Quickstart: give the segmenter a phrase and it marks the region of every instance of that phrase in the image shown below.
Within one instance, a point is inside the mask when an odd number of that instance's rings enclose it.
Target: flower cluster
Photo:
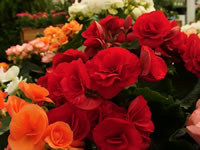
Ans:
[[[198,53],[200,40],[194,33],[188,37],[185,33],[181,32],[179,27],[175,21],[169,21],[161,11],[155,11],[150,13],[146,13],[139,17],[133,25],[130,15],[125,19],[109,15],[98,22],[92,22],[88,29],[81,34],[86,40],[84,41],[85,49],[85,53],[72,49],[67,50],[65,53],[60,53],[55,56],[53,60],[53,65],[46,75],[38,79],[38,84],[48,89],[50,94],[49,97],[53,100],[57,107],[48,111],[48,116],[51,123],[58,121],[63,121],[69,123],[74,133],[74,139],[81,140],[88,138],[95,142],[98,148],[105,150],[112,150],[128,149],[133,147],[136,149],[148,149],[150,144],[149,134],[154,131],[154,126],[151,120],[151,113],[143,96],[138,96],[129,104],[128,111],[112,102],[122,90],[134,84],[139,80],[150,82],[154,82],[159,81],[165,78],[168,70],[167,62],[169,66],[184,60],[186,69],[199,76],[199,66]],[[125,49],[120,47],[138,41],[139,47],[133,47]],[[164,57],[169,61],[164,61]],[[140,123],[136,121],[142,120]],[[81,126],[78,126],[78,121]]]
[[[124,0],[124,4],[125,6],[124,10],[126,14],[129,14],[133,17],[132,18],[136,19],[141,15],[144,13],[150,12],[155,10],[154,5],[154,4],[153,0]]]
[[[135,19],[136,19],[141,15],[144,13],[153,11],[155,10],[153,0],[104,0],[100,1],[96,0],[91,1],[87,0],[83,0],[80,2],[77,1],[79,0],[76,0],[74,4],[71,4],[73,5],[69,7],[69,13],[70,19],[74,19],[78,18],[81,20],[85,19],[83,18],[91,17],[97,14],[102,14],[106,12],[106,10],[109,14],[114,15],[116,15],[117,14],[119,9],[121,9],[123,10],[125,14],[129,14]]]
[[[47,13],[45,12],[39,12],[35,14],[31,14],[27,12],[23,12],[25,13],[17,13],[16,16],[19,17],[25,17],[26,16],[33,19],[41,18],[42,17],[47,18]]]
[[[94,22],[89,26],[87,30],[82,33],[82,36],[87,39],[82,44],[86,46],[85,53],[90,57],[95,55],[99,51],[106,48],[118,46],[122,45],[125,42],[129,43],[134,41],[138,40],[140,47],[146,47],[141,49],[148,49],[150,54],[151,49],[155,50],[156,55],[164,56],[168,57],[174,61],[181,59],[180,54],[186,49],[186,45],[185,41],[187,37],[183,32],[180,32],[180,28],[175,21],[169,21],[161,11],[155,11],[151,13],[146,13],[137,19],[134,25],[132,27],[132,19],[128,16],[125,20],[121,18],[108,15],[106,18],[102,19],[98,22]],[[159,17],[155,22],[155,16]]]
[[[67,42],[75,36],[73,35],[77,33],[82,29],[82,25],[80,25],[77,21],[73,20],[69,23],[67,23],[62,26],[62,28],[50,26],[45,29],[44,32],[44,37],[36,38],[36,39],[29,42],[30,43],[25,43],[21,45],[19,45],[13,46],[6,50],[6,54],[8,55],[8,60],[13,62],[15,65],[18,61],[22,61],[23,59],[30,58],[34,54],[38,55],[39,54],[42,59],[42,63],[43,62],[47,63],[52,61],[53,56],[55,55],[59,48],[60,47],[64,44],[69,43]]]
[[[68,123],[60,121],[54,122],[56,123],[49,124],[48,117],[46,113],[39,105],[27,102],[19,97],[15,96],[9,96],[7,102],[3,102],[6,97],[6,93],[0,91],[0,107],[1,111],[7,111],[11,118],[11,121],[9,126],[10,130],[10,134],[8,138],[8,148],[6,149],[16,150],[20,149],[25,150],[45,150],[45,144],[47,144],[46,147],[55,149],[84,150],[80,148],[76,148],[76,146],[82,146],[84,143],[80,141],[74,141],[73,132]],[[30,99],[34,102],[42,102],[44,101],[52,103],[51,99],[47,97],[49,93],[46,89],[35,84],[28,84],[23,81],[19,83],[19,87],[23,92],[26,96],[26,97]]]
[[[175,145],[175,141],[181,139],[186,132],[179,132],[178,128],[182,128],[188,114],[192,109],[192,102],[187,103],[187,99],[191,100],[195,96],[199,97],[199,85],[184,99],[171,91],[177,88],[177,77],[180,78],[182,73],[194,78],[195,83],[200,76],[200,38],[195,34],[188,34],[184,33],[175,21],[169,21],[161,11],[152,11],[154,12],[145,13],[138,17],[134,24],[132,18],[129,14],[125,19],[118,16],[113,16],[109,15],[98,21],[93,21],[86,30],[82,32],[82,36],[85,40],[79,49],[84,49],[82,52],[77,49],[68,49],[63,53],[58,52],[57,49],[62,44],[67,43],[82,26],[74,22],[64,25],[62,28],[52,27],[47,28],[44,32],[45,37],[39,38],[29,43],[38,47],[43,55],[48,51],[52,51],[55,55],[52,60],[52,66],[46,69],[46,75],[38,77],[37,84],[22,81],[18,82],[18,86],[22,95],[7,97],[6,90],[0,91],[0,109],[7,112],[11,116],[10,129],[10,134],[8,138],[8,149],[17,150],[21,149],[24,150],[64,149],[75,150],[91,149],[110,150],[145,150],[149,149],[152,141],[153,146],[159,143],[157,149],[165,149],[165,146],[171,143]],[[187,121],[186,128],[187,132],[200,144],[199,131],[199,107],[200,103],[198,100],[196,109]],[[139,0],[141,1],[123,1],[124,3],[130,3],[136,6],[142,5],[146,8],[152,5],[152,1]],[[10,70],[6,71],[6,65],[2,64],[0,75],[2,74],[2,83],[7,83]],[[101,1],[94,1],[87,4],[92,8],[96,5],[101,5]],[[74,5],[85,4],[87,1],[76,1]],[[14,73],[18,74],[16,67]],[[96,7],[97,12],[101,10]],[[185,85],[186,80],[183,79]]]
[[[27,13],[29,12],[19,13],[15,15],[18,17],[18,21],[22,27],[34,27],[38,28],[40,27],[44,27],[54,24],[60,24],[65,23],[67,18],[68,18],[67,12],[62,11],[58,12],[57,12],[53,10],[49,13],[45,12],[40,12],[33,14]]]
[[[95,14],[99,14],[104,13],[107,9],[112,15],[117,14],[117,9],[119,8],[123,8],[124,4],[123,0],[100,0],[102,1],[96,0],[91,1],[89,0],[81,0],[81,2],[80,2],[77,0],[75,0],[75,3],[71,4],[73,5],[69,7],[69,13],[70,19],[74,19],[79,18],[81,20],[83,20],[85,18],[94,16]]]

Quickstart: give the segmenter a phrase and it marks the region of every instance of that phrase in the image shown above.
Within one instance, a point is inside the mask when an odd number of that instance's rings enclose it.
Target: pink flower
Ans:
[[[48,63],[52,61],[54,56],[55,56],[55,53],[54,53],[50,51],[49,51],[43,55],[42,58],[42,62],[44,63]]]
[[[19,17],[24,17],[29,15],[29,13],[27,12],[23,12],[25,13],[17,13],[16,16]]]
[[[55,18],[57,15],[58,14],[54,14],[53,13],[52,18]]]
[[[31,16],[35,19],[37,19],[41,17],[36,14],[34,14]]]
[[[47,51],[48,50],[49,44],[47,44],[42,41],[38,39],[36,39],[29,42],[29,44],[30,44],[34,47],[41,50],[42,51]]]
[[[7,55],[12,55],[13,53],[13,47],[8,48],[6,51],[5,51]]]
[[[200,144],[200,107],[196,109],[189,118],[186,125],[186,130],[189,135],[192,136],[195,141],[199,144]]]
[[[55,13],[55,10],[51,10],[50,13],[53,13],[51,14]]]

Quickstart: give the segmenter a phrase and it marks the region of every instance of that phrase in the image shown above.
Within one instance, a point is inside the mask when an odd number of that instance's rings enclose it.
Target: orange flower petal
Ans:
[[[49,93],[47,89],[40,86],[36,84],[26,83],[23,81],[22,80],[19,84],[19,88],[23,91],[26,96],[27,97],[31,99],[35,102],[45,101],[50,102],[54,102],[51,99],[46,97],[47,95],[48,97]]]
[[[9,96],[8,100],[6,104],[6,109],[9,114],[11,117],[20,111],[25,105],[30,104],[28,103],[22,99],[16,96]]]
[[[33,144],[31,140],[30,141],[28,137],[24,137],[18,140],[15,140],[9,136],[8,141],[10,145],[12,145],[10,150],[44,150],[45,143],[42,140],[37,143],[38,144]]]
[[[10,129],[10,135],[8,139],[9,144],[12,150],[37,150],[33,148],[36,147],[42,147],[40,142],[45,132],[48,125],[48,119],[46,114],[42,108],[37,105],[33,104],[27,104],[29,105],[25,105],[17,114],[13,116],[9,127]]]
[[[67,123],[59,121],[54,123],[50,125],[49,125],[45,133],[45,142],[47,142],[50,147],[56,149],[62,149],[69,148],[71,143],[72,143],[73,139],[73,133],[70,127]]]
[[[5,106],[4,98],[7,96],[7,92],[4,92],[0,90],[0,109],[3,109]]]
[[[54,103],[50,98],[46,97],[44,97],[44,101],[52,103]]]
[[[44,31],[44,35],[47,36],[55,36],[55,34],[57,34],[62,31],[61,30],[59,27],[48,26],[50,27],[47,27]]]
[[[3,62],[1,64],[0,62],[0,67],[3,67],[4,71],[4,72],[8,69],[9,65],[7,63]]]

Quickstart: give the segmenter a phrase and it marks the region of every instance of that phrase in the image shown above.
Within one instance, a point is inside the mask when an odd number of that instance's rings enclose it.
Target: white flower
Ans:
[[[80,15],[85,16],[89,13],[88,6],[87,8],[86,4],[80,3],[77,1],[74,3],[73,4],[73,5],[68,8],[69,14],[71,19],[72,18],[73,19],[77,17],[78,16],[82,16]]]
[[[123,8],[124,7],[124,3],[123,0],[113,0],[111,6],[113,8]]]
[[[125,6],[124,5],[125,11],[124,10],[125,14],[129,14],[131,15],[133,19],[137,19],[138,17],[144,13],[148,13],[155,10],[154,5],[154,4],[153,0],[124,0]]]
[[[3,71],[3,67],[0,68],[0,82],[5,83],[3,82],[7,82],[13,80],[18,76],[19,72],[19,68],[17,66],[13,66],[10,68],[5,72]]]
[[[82,3],[86,4],[86,5],[90,12],[97,14],[102,13],[100,12],[104,9],[108,9],[110,7],[106,6],[106,3],[105,5],[104,0],[91,0],[93,1],[89,0],[83,0]]]
[[[21,80],[22,82],[22,77],[18,78],[19,77],[15,77],[8,85],[7,83],[7,89],[6,87],[5,92],[8,92],[8,95],[15,95],[16,91],[19,89],[18,85]],[[25,78],[24,82],[26,80]]]
[[[136,19],[141,15],[143,14],[143,10],[141,8],[137,7],[133,9],[131,13],[131,16],[135,19]]]
[[[196,29],[199,33],[200,27],[200,21],[196,22],[191,24],[192,25],[187,24],[181,27],[181,31],[184,32],[186,32],[191,29]]]
[[[75,3],[71,4],[73,5],[69,7],[68,12],[69,10],[70,19],[73,19],[77,17],[84,19],[82,18],[86,17],[90,17],[94,15],[95,14],[99,14],[105,11],[110,9],[115,10],[118,8],[123,8],[124,6],[124,1],[122,0],[83,0],[80,2],[79,2],[76,0]]]

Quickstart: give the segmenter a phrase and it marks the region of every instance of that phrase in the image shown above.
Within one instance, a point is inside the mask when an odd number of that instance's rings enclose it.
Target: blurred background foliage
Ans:
[[[177,19],[178,17],[177,7],[175,5],[174,0],[152,0],[154,1],[154,5],[156,10],[162,10],[169,19]]]
[[[19,13],[26,12],[26,11],[32,14],[32,13],[43,12],[50,12],[51,10],[60,11],[67,11],[67,9],[71,4],[73,0],[66,0],[62,1],[58,0],[57,1],[56,3],[51,0],[33,0],[29,1],[21,0],[0,0],[0,49],[0,61],[7,61],[6,57],[5,50],[11,46],[13,45],[20,44],[20,36],[21,26],[19,22],[17,22],[17,19],[16,14]]]

